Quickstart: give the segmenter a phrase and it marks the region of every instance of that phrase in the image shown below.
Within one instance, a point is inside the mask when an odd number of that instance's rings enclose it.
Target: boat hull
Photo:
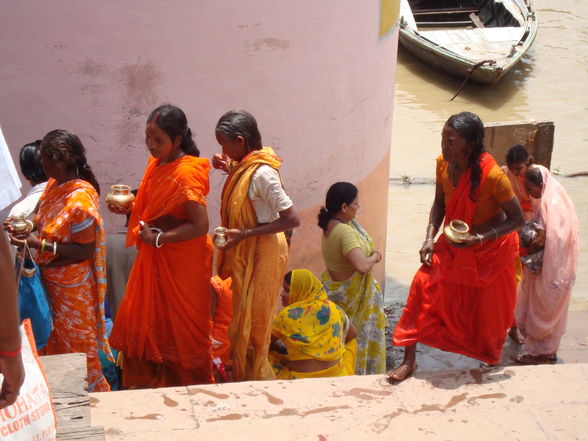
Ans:
[[[526,17],[526,25],[519,41],[513,44],[512,55],[497,58],[494,52],[490,51],[486,54],[478,54],[478,58],[472,59],[464,56],[425,37],[426,32],[422,33],[411,28],[401,19],[399,39],[400,43],[406,50],[433,67],[455,77],[464,78],[469,74],[470,79],[482,84],[495,84],[509,71],[513,68],[524,55],[532,44],[537,34],[537,24],[532,4],[529,4],[529,12]],[[473,67],[482,60],[493,60],[494,64],[486,63],[475,68]]]

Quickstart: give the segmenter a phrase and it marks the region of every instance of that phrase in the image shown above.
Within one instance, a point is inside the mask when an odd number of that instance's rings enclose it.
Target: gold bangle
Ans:
[[[42,239],[41,243],[41,247],[40,248],[41,252],[44,252],[45,247],[46,243],[46,239]]]

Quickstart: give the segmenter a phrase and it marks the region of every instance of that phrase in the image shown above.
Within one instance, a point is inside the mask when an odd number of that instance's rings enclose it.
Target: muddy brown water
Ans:
[[[462,82],[437,72],[400,48],[397,67],[394,118],[392,138],[386,272],[386,302],[405,301],[411,279],[419,266],[418,251],[424,238],[430,208],[434,194],[435,157],[440,153],[440,140],[443,123],[452,114],[467,110],[478,114],[484,122],[535,120],[552,120],[555,124],[555,142],[552,160],[552,169],[568,174],[588,171],[588,72],[586,60],[588,56],[588,2],[581,0],[535,0],[539,25],[538,35],[530,50],[517,66],[495,86],[482,86],[470,82],[454,101],[449,101]],[[570,178],[559,177],[575,204],[580,224],[580,244],[581,252],[576,284],[572,294],[571,309],[588,309],[588,244],[588,176]],[[402,176],[409,176],[415,184],[402,184]]]

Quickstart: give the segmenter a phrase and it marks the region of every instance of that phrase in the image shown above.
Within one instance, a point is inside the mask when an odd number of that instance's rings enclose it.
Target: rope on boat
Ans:
[[[469,80],[473,72],[478,68],[484,65],[485,64],[491,65],[495,65],[497,61],[493,60],[489,59],[490,60],[484,60],[479,62],[468,68],[466,76],[460,87],[453,97],[449,101],[453,101],[461,92],[462,91]]]

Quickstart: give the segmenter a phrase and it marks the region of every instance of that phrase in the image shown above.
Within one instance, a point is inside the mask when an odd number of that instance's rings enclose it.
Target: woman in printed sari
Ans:
[[[442,131],[442,154],[437,159],[437,173],[435,199],[430,214],[426,237],[420,251],[422,266],[414,277],[407,302],[393,335],[393,343],[397,346],[406,346],[402,363],[388,374],[391,380],[400,381],[411,375],[416,368],[416,343],[422,343],[442,350],[462,354],[493,365],[499,361],[506,334],[512,323],[516,296],[515,273],[515,260],[518,256],[518,237],[515,231],[521,228],[524,222],[522,211],[508,179],[494,160],[484,149],[484,127],[480,118],[468,111],[449,117]],[[444,220],[445,224],[457,219],[465,221],[471,228],[469,237],[459,244],[451,243],[443,233],[435,243],[434,238]]]
[[[373,276],[371,268],[383,258],[379,251],[374,250],[373,240],[355,219],[359,207],[358,190],[352,183],[340,182],[332,185],[327,192],[325,207],[321,208],[318,218],[318,225],[324,231],[322,239],[322,250],[327,269],[321,277],[330,300],[342,307],[357,330],[357,351],[356,374],[373,374],[385,372],[386,354],[385,333],[386,317],[383,310],[383,295],[378,283]]]
[[[288,248],[284,232],[298,226],[300,222],[292,202],[284,190],[279,172],[282,160],[268,147],[262,147],[261,137],[255,118],[243,109],[226,112],[219,120],[216,127],[216,137],[223,153],[214,155],[213,167],[229,173],[222,191],[221,212],[221,223],[226,229],[227,241],[221,246],[217,264],[219,276],[224,279],[232,277],[233,305],[233,317],[229,329],[232,351],[232,377],[234,381],[271,379],[275,378],[268,361],[268,351],[272,322],[283,274],[286,268]]]
[[[88,386],[90,391],[109,391],[110,387],[102,373],[98,352],[99,348],[113,361],[106,337],[104,310],[104,300],[106,287],[105,262],[105,236],[101,217],[98,212],[99,200],[99,186],[86,160],[85,150],[79,138],[73,133],[63,130],[55,130],[46,134],[41,143],[41,164],[49,180],[38,206],[35,221],[37,234],[30,234],[26,240],[28,247],[38,249],[37,263],[41,266],[43,282],[48,292],[52,308],[54,328],[43,351],[46,355],[79,352],[86,353],[88,369]],[[17,240],[13,244],[22,245]]]
[[[578,221],[573,203],[563,187],[545,167],[537,165],[529,169],[526,174],[526,187],[533,200],[533,220],[537,222],[541,233],[530,246],[529,253],[543,249],[543,261],[539,272],[534,272],[525,266],[522,280],[518,288],[515,312],[516,321],[525,337],[524,346],[525,353],[516,359],[519,363],[527,364],[554,363],[557,358],[557,351],[562,337],[566,330],[567,314],[570,296],[575,280],[579,249],[578,234]]]
[[[193,140],[184,112],[175,106],[165,105],[155,109],[147,119],[145,142],[151,154],[130,216],[126,246],[136,245],[138,252],[127,285],[125,296],[120,304],[110,339],[111,345],[122,352],[119,361],[123,374],[123,386],[128,388],[177,386],[212,382],[210,350],[210,282],[212,266],[212,243],[208,234],[208,220],[205,197],[209,190],[209,160],[198,157],[199,152]],[[108,205],[112,211],[126,214],[113,206]]]
[[[341,308],[328,299],[321,282],[307,269],[298,269],[285,274],[283,285],[282,302],[284,307],[274,319],[272,327],[272,340],[270,357],[275,375],[279,379],[313,378],[354,375],[357,348],[356,331]]]

